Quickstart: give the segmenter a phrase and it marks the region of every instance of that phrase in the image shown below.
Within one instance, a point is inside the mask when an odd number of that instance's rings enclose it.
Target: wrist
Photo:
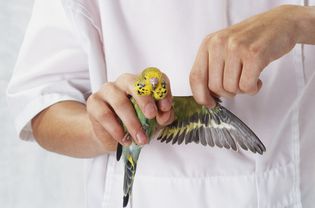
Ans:
[[[314,34],[315,30],[315,7],[311,6],[293,6],[294,10],[292,14],[293,21],[295,25],[296,30],[295,31],[296,39],[296,43],[309,44],[315,44],[315,38]]]

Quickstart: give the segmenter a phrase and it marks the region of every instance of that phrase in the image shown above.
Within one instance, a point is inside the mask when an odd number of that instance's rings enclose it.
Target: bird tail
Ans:
[[[123,201],[123,207],[125,207],[127,206],[129,201],[131,198],[132,190],[134,179],[136,172],[137,161],[133,158],[131,154],[129,154],[126,159],[125,163],[124,174],[124,181],[123,188],[124,192]]]
[[[128,205],[129,199],[129,194],[128,194],[124,196],[123,199],[123,207],[126,207]]]
[[[116,160],[119,161],[122,155],[123,148],[121,144],[119,143],[117,144],[116,155]]]

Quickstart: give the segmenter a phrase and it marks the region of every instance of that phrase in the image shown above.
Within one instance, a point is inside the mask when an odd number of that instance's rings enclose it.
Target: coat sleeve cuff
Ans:
[[[76,97],[72,95],[72,96],[60,94],[48,94],[35,98],[32,102],[28,103],[18,116],[15,121],[15,125],[19,136],[22,140],[30,141],[34,141],[34,139],[31,124],[31,120],[39,113],[43,110],[52,105],[59,102],[66,101],[76,101],[85,104],[86,102],[83,96],[78,96]]]

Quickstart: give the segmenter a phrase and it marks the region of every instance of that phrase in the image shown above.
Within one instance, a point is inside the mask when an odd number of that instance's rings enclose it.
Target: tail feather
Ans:
[[[118,142],[116,153],[116,160],[119,161],[122,155],[122,151],[123,149],[121,144],[119,143]]]
[[[129,194],[128,194],[124,196],[123,199],[123,207],[126,207],[128,205],[129,199]]]
[[[136,162],[131,155],[129,155],[125,163],[124,174],[124,188],[123,186],[124,192],[123,203],[123,207],[125,207],[127,206],[132,193],[132,188],[136,171]]]

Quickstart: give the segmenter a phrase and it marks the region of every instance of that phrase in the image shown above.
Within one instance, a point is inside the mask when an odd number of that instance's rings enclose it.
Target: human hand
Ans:
[[[297,42],[301,42],[302,39],[299,21],[302,19],[305,12],[301,6],[289,6],[288,5],[278,7],[267,12],[257,15],[225,29],[208,35],[202,42],[190,74],[190,83],[194,97],[198,103],[211,107],[216,105],[212,96],[232,97],[239,93],[246,93],[252,95],[256,94],[260,90],[262,83],[259,77],[263,69],[271,62],[279,58],[290,51],[294,47]]]
[[[126,139],[124,130],[121,124],[121,122],[125,125],[128,131],[136,143],[141,145],[146,144],[148,140],[136,115],[132,104],[128,97],[129,94],[135,99],[145,116],[150,119],[155,118],[160,125],[165,125],[171,123],[175,117],[172,108],[172,97],[170,89],[169,79],[164,75],[166,80],[168,93],[165,98],[157,102],[155,102],[151,96],[138,96],[134,89],[134,84],[137,79],[137,75],[127,74],[123,74],[114,82],[109,82],[104,84],[100,89],[100,90],[90,96],[87,101],[87,110],[93,129],[93,136],[100,140],[109,140],[107,139],[115,140],[123,145],[127,145],[131,144],[131,141]],[[108,138],[108,134],[113,138]],[[104,141],[104,143],[108,143],[108,141]]]

